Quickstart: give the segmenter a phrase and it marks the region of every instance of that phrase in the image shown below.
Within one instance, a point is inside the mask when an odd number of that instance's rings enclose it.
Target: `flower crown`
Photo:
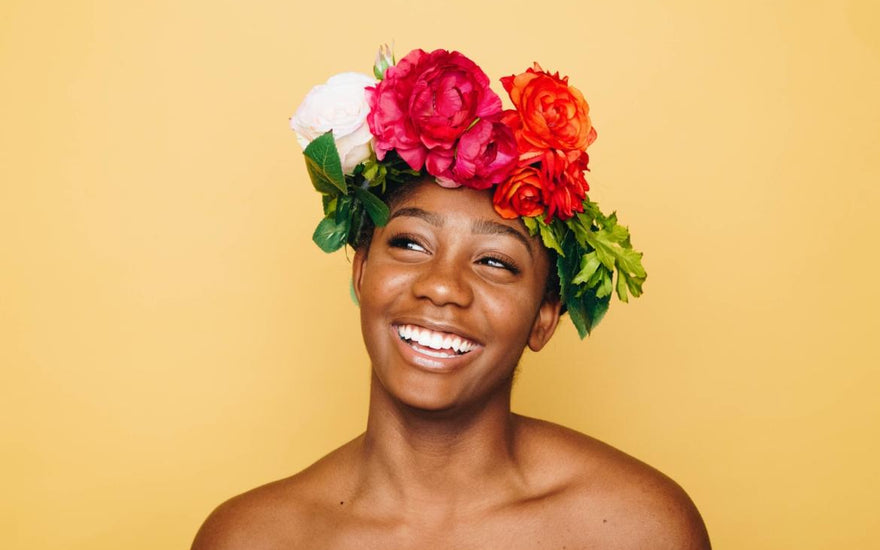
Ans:
[[[347,244],[354,245],[367,216],[376,227],[386,225],[390,210],[383,200],[388,184],[404,184],[427,173],[444,187],[494,188],[493,204],[498,215],[509,219],[520,218],[532,236],[539,235],[545,247],[555,250],[560,299],[583,339],[605,314],[613,291],[624,302],[641,295],[646,273],[641,264],[642,254],[632,248],[627,228],[618,224],[616,214],[606,215],[586,196],[589,187],[584,176],[589,159],[586,149],[596,138],[585,99],[564,77],[544,71],[537,63],[522,73],[500,79],[515,108],[503,111],[500,97],[490,89],[489,77],[472,61],[457,51],[415,49],[397,62],[387,45],[377,53],[373,78],[359,73],[341,73],[311,90],[290,121],[304,152],[307,169],[315,189],[322,194],[324,216],[312,238],[323,251],[332,252]]]

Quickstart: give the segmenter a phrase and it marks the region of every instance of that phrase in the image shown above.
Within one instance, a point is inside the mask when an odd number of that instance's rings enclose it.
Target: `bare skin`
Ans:
[[[559,318],[559,302],[545,297],[544,286],[550,265],[546,253],[517,220],[502,220],[495,214],[488,195],[468,189],[445,190],[429,182],[394,207],[390,224],[375,231],[370,248],[356,253],[352,278],[360,301],[364,338],[373,366],[368,424],[365,433],[296,475],[256,489],[227,501],[213,512],[196,536],[193,550],[374,548],[379,549],[497,549],[541,548],[594,549],[709,549],[708,537],[699,513],[681,488],[658,471],[590,437],[550,423],[513,414],[509,409],[513,374],[524,347],[539,351],[552,336]],[[467,342],[462,350],[438,349],[407,335],[405,326]]]

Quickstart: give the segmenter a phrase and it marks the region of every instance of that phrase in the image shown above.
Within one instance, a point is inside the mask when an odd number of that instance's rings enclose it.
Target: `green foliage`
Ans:
[[[346,184],[342,169],[340,158],[331,132],[327,132],[309,143],[304,151],[308,172],[315,189],[322,193],[327,194],[333,193],[334,189],[344,193],[346,189]]]
[[[544,220],[536,218],[538,230],[542,240],[543,245],[548,248],[555,250],[559,255],[566,255],[560,242],[565,232],[565,228],[564,223],[558,220],[553,220],[550,225],[546,224]]]
[[[332,252],[339,249],[345,244],[348,234],[348,225],[346,222],[338,223],[334,217],[325,217],[318,225],[312,237],[313,241],[325,252]]]
[[[557,260],[557,269],[560,279],[563,300],[581,338],[585,337],[605,314],[610,303],[611,294],[615,291],[620,301],[627,302],[630,295],[637,297],[641,295],[646,273],[641,263],[642,254],[632,248],[628,228],[618,224],[616,213],[607,216],[602,213],[597,204],[588,200],[584,204],[584,211],[563,222],[555,219],[549,226],[538,220],[535,225],[540,232],[540,226],[549,227],[550,238],[556,238],[561,245],[562,252]],[[545,246],[554,248],[541,232]]]
[[[355,196],[360,200],[371,219],[374,225],[381,227],[387,223],[390,214],[388,206],[380,199],[368,190],[356,187],[354,188]]]
[[[582,251],[573,233],[569,231],[563,237],[561,246],[566,254],[557,256],[557,271],[560,279],[561,297],[571,319],[577,330],[580,337],[584,338],[601,319],[607,309],[609,301],[608,297],[600,298],[593,292],[588,291],[584,285],[576,284],[575,279],[580,271]]]
[[[333,252],[347,244],[354,245],[367,216],[375,226],[385,226],[389,217],[389,210],[382,197],[389,182],[400,183],[421,175],[420,171],[413,170],[395,153],[389,153],[380,164],[374,156],[356,167],[351,175],[343,174],[339,156],[331,131],[313,140],[304,151],[307,169],[314,188],[321,193],[324,216],[313,234],[313,240],[324,252]]]

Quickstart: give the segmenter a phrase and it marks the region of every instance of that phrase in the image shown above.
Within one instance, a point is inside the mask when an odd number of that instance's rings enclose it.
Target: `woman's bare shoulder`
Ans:
[[[345,464],[347,459],[349,444],[332,452],[308,468],[293,476],[266,484],[229,499],[216,508],[208,517],[199,530],[192,545],[192,550],[258,550],[280,548],[304,548],[309,540],[313,541],[331,522],[334,514],[333,495],[342,493],[346,480],[341,473],[346,471]]]
[[[525,452],[540,483],[551,488],[552,501],[558,503],[559,519],[569,528],[581,528],[590,541],[600,547],[704,550],[710,547],[705,525],[695,505],[685,491],[674,481],[659,471],[599,440],[558,425],[530,418],[522,418]]]

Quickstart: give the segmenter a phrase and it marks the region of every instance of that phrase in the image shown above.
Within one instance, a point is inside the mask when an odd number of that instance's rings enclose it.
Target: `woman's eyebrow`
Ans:
[[[397,217],[406,216],[419,218],[436,227],[441,227],[444,221],[444,217],[438,214],[432,213],[416,207],[405,207],[397,210],[392,213],[388,221]]]
[[[520,241],[526,249],[531,257],[534,258],[532,248],[529,241],[523,233],[508,225],[502,224],[491,220],[481,219],[474,222],[472,226],[472,232],[476,234],[492,234],[509,235]]]

